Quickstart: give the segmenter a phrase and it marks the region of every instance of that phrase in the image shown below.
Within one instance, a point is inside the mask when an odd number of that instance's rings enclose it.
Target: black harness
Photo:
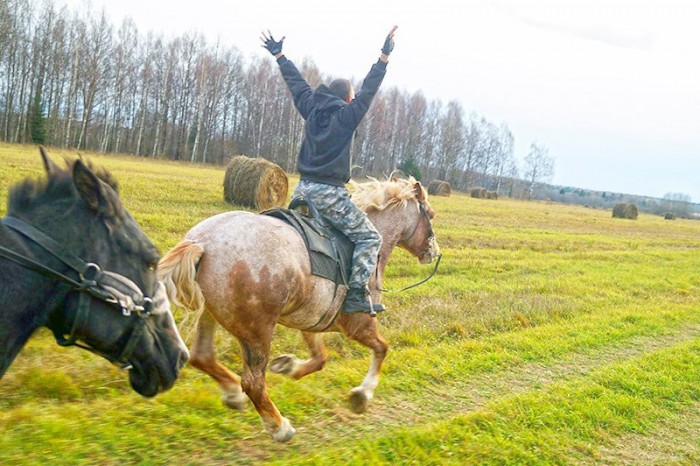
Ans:
[[[15,217],[8,216],[0,219],[3,224],[19,233],[51,254],[77,274],[78,279],[72,278],[43,264],[3,246],[0,246],[0,256],[9,259],[26,268],[42,274],[47,277],[67,284],[72,290],[80,293],[77,310],[68,335],[53,330],[57,343],[61,346],[76,346],[88,350],[105,358],[124,369],[132,368],[128,361],[143,333],[146,321],[154,311],[153,299],[147,296],[129,279],[119,274],[101,270],[97,264],[88,263],[77,257],[44,233],[31,225]],[[116,356],[104,353],[84,343],[78,342],[85,339],[84,326],[87,322],[91,304],[93,299],[109,304],[119,310],[124,317],[137,316],[129,330],[129,335],[124,346]]]

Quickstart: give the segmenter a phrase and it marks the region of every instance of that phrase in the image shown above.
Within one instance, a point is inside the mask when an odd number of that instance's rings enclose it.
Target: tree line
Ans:
[[[304,124],[295,109],[275,63],[268,56],[245,58],[235,46],[208,42],[200,32],[169,38],[153,32],[141,33],[128,17],[117,27],[102,13],[86,9],[73,11],[50,0],[0,0],[0,139],[9,142],[29,142],[107,153],[122,153],[204,163],[225,163],[230,156],[241,154],[265,158],[293,173]],[[532,195],[535,187],[553,177],[554,161],[544,146],[532,143],[530,152],[519,165],[514,155],[514,136],[505,123],[495,124],[473,112],[467,112],[458,100],[446,102],[428,99],[421,91],[409,92],[393,87],[381,90],[357,131],[353,147],[353,176],[389,174],[399,169],[427,180],[441,179],[464,191],[479,185],[511,195]],[[308,59],[296,64],[312,87],[331,80]]]

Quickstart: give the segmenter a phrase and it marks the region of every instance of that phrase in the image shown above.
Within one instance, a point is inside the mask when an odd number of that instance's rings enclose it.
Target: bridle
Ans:
[[[407,242],[414,236],[418,229],[421,223],[424,218],[428,226],[428,247],[418,253],[422,255],[429,251],[433,244],[435,239],[435,235],[431,220],[427,212],[424,202],[417,200],[418,204],[421,215],[418,220],[411,234],[403,241]]]
[[[419,257],[427,253],[433,246],[435,239],[435,235],[431,220],[427,212],[424,202],[417,200],[421,214],[412,232],[404,241],[409,241],[416,233],[423,219],[427,222],[428,228],[428,246],[423,250],[419,252]],[[438,253],[436,257],[437,259],[433,270],[428,277],[414,284],[408,286],[399,290],[390,290],[382,288],[380,291],[390,293],[399,293],[418,286],[430,280],[436,273],[442,257],[442,253]]]
[[[68,335],[53,329],[56,342],[61,346],[78,346],[101,356],[123,369],[130,369],[131,365],[128,361],[143,333],[146,321],[154,312],[153,299],[145,295],[139,287],[126,277],[109,271],[102,271],[97,264],[85,262],[67,250],[54,240],[32,225],[15,217],[7,216],[0,220],[5,225],[50,253],[77,274],[77,279],[72,278],[50,267],[0,245],[0,256],[11,260],[26,268],[68,285],[71,290],[80,293],[77,309]],[[120,310],[122,316],[127,318],[135,314],[138,318],[134,320],[125,344],[116,356],[108,354],[94,348],[85,342],[84,326],[87,322],[92,302],[94,299],[108,304]]]

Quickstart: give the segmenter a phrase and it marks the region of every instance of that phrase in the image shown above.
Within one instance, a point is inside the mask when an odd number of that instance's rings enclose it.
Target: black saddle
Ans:
[[[352,264],[352,257],[354,250],[354,244],[340,231],[328,223],[326,219],[322,217],[310,201],[304,198],[294,198],[287,208],[276,208],[262,212],[261,215],[268,215],[284,221],[296,229],[304,240],[309,254],[312,274],[334,281],[338,285],[347,285]]]

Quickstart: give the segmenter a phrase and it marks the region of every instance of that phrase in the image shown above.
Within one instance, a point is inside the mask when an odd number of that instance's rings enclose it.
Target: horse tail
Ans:
[[[178,306],[196,312],[197,319],[204,310],[205,301],[200,287],[196,280],[197,266],[204,252],[204,247],[189,240],[182,240],[161,259],[158,266],[158,276],[165,286],[168,297],[172,303]]]

